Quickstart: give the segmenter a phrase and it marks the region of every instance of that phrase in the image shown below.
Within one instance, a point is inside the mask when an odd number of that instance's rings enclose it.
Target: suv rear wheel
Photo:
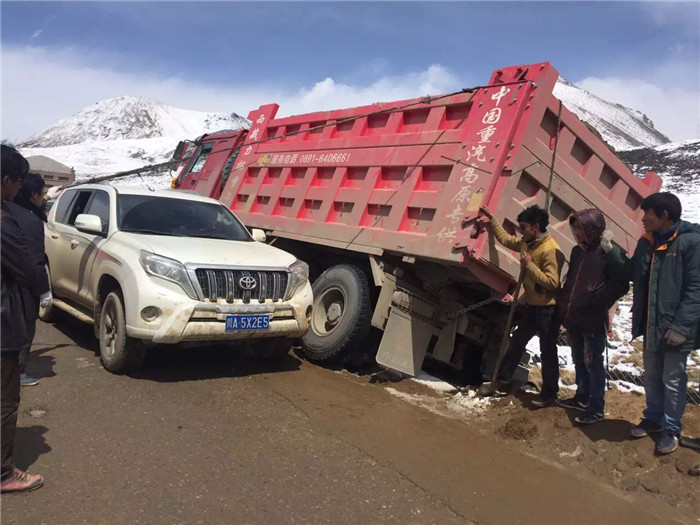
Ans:
[[[106,297],[101,309],[99,334],[100,354],[101,361],[105,369],[113,373],[119,374],[138,368],[142,363],[145,353],[145,347],[141,341],[128,337],[126,333],[126,327],[123,298],[118,291],[112,291]]]

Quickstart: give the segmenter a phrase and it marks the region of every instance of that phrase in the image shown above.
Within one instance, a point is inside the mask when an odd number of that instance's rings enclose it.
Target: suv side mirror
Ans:
[[[75,228],[82,232],[86,233],[90,233],[98,235],[103,235],[103,227],[101,219],[97,215],[85,214],[79,214],[76,218],[74,224]]]
[[[264,231],[260,229],[256,228],[251,229],[251,234],[254,240],[258,242],[262,242],[262,243],[266,242],[266,235]]]
[[[177,146],[172,156],[173,160],[182,160],[184,153],[187,148],[187,146],[186,142],[182,141],[180,141]]]

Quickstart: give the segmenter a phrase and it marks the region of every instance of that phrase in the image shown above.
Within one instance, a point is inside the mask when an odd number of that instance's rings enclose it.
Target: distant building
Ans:
[[[75,182],[75,170],[64,165],[48,157],[41,155],[27,157],[30,167],[30,171],[38,174],[42,176],[47,186],[64,186]]]

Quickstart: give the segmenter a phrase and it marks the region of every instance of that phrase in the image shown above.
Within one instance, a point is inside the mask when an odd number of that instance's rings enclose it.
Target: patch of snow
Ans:
[[[435,400],[421,395],[405,393],[391,387],[385,387],[385,390],[390,394],[402,400],[425,409],[433,413],[440,415],[442,413],[436,405]]]
[[[561,457],[577,458],[582,452],[583,451],[580,445],[578,445],[574,450],[573,452],[569,453],[563,451],[558,455]]]
[[[695,190],[676,194],[681,202],[683,212],[681,217],[685,220],[699,224],[700,224],[700,189],[695,189]]]
[[[560,77],[553,91],[554,95],[562,101],[565,107],[574,113],[582,120],[593,126],[611,146],[617,150],[629,149],[637,147],[656,146],[670,142],[669,138],[654,128],[653,122],[643,113],[621,105],[607,101],[587,91],[576,86],[562,77]]]
[[[172,137],[157,137],[145,139],[126,139],[102,141],[96,141],[52,147],[23,147],[19,150],[24,156],[44,155],[75,169],[77,175],[81,178],[110,174],[139,168],[149,164],[155,164],[171,158],[178,141]]]
[[[691,222],[700,223],[700,138],[653,147],[639,148],[618,152],[618,156],[625,162],[638,177],[643,177],[646,171],[655,171],[663,180],[662,190],[671,192],[677,195],[681,201],[683,209],[682,218]]]
[[[434,390],[440,393],[453,393],[458,392],[459,388],[445,381],[430,375],[423,371],[421,371],[418,376],[411,379],[411,380]]]
[[[391,387],[385,387],[385,390],[392,395],[407,402],[428,410],[433,413],[441,415],[473,413],[480,413],[487,409],[492,402],[492,398],[479,398],[473,390],[458,393],[452,396],[444,393],[444,397],[437,398],[433,398],[417,394],[411,394],[403,392]]]
[[[480,398],[474,390],[465,390],[467,391],[457,393],[449,399],[447,403],[449,408],[459,411],[465,409],[472,411],[480,412],[486,409],[492,402],[494,398],[490,397],[486,398]]]
[[[633,383],[624,381],[612,381],[617,387],[621,392],[633,392],[643,394],[645,393],[643,387]]]

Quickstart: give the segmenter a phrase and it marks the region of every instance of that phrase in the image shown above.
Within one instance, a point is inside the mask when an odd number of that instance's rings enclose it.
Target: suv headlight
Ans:
[[[178,284],[185,292],[189,297],[196,300],[198,298],[193,287],[186,269],[181,263],[175,260],[142,250],[140,253],[140,262],[144,270],[149,274]]]
[[[298,260],[289,267],[290,273],[288,291],[288,299],[294,296],[295,293],[302,287],[303,287],[308,280],[309,276],[309,267],[307,263]]]

